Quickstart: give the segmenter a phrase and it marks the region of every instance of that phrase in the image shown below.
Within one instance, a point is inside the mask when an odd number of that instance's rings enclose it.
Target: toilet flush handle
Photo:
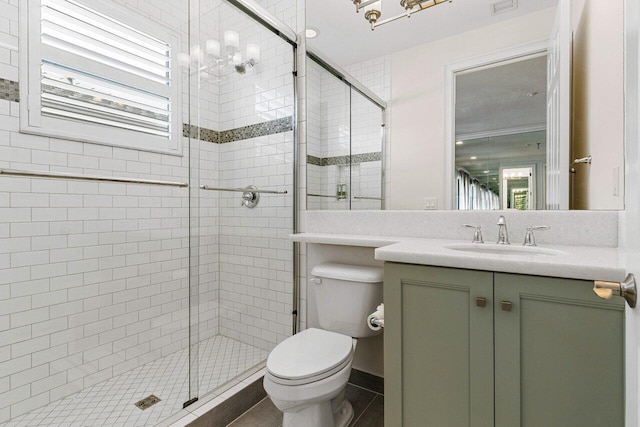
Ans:
[[[310,283],[318,285],[322,283],[322,279],[320,278],[315,278],[315,277],[309,280]]]

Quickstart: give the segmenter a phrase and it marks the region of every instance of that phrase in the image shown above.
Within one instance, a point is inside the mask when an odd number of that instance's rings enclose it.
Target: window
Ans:
[[[31,133],[145,150],[180,154],[181,125],[177,62],[175,57],[179,38],[160,25],[132,15],[131,11],[95,0],[22,0],[21,5],[21,82],[26,82],[26,96],[21,96],[21,131]]]

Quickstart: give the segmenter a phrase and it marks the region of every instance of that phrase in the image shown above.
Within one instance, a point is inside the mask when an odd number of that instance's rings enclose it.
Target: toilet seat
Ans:
[[[353,356],[353,339],[345,335],[319,329],[311,328],[286,339],[272,350],[267,361],[267,372],[274,382],[286,385],[295,385],[306,384],[326,378],[336,373],[351,363]]]

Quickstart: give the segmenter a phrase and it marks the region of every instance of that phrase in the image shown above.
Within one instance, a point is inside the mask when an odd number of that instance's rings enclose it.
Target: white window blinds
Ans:
[[[156,150],[176,148],[176,142],[166,143],[178,137],[176,64],[173,58],[177,40],[157,24],[148,20],[132,17],[131,11],[119,9],[111,2],[97,2],[93,0],[40,0],[39,2],[25,1],[38,18],[28,17],[29,26],[37,25],[37,39],[30,33],[29,55],[30,67],[36,66],[40,70],[37,75],[29,73],[29,128],[37,133],[45,133],[47,128],[54,137],[58,128],[67,137],[88,141]],[[37,11],[34,2],[39,4]]]

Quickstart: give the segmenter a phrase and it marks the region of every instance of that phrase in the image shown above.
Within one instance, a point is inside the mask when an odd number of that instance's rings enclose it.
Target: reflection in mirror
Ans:
[[[383,114],[381,108],[351,86],[349,82],[337,76],[337,71],[310,54],[306,60],[307,94],[307,209],[326,210],[381,210],[384,205],[383,192],[384,184],[383,163],[384,155],[382,142],[384,137],[382,124]]]
[[[518,59],[457,73],[455,77],[455,134],[456,196],[456,208],[465,210],[478,209],[542,209],[545,205],[544,177],[546,162],[546,54]],[[519,190],[519,200],[527,203],[511,203],[515,188],[526,188],[526,198],[523,199],[524,190]],[[522,176],[524,169],[531,171]]]
[[[318,29],[318,37],[307,40],[309,46],[337,64],[387,102],[384,206],[388,209],[458,209],[458,167],[498,196],[497,202],[486,202],[489,206],[516,205],[516,196],[501,198],[501,168],[532,168],[531,183],[525,203],[517,205],[529,209],[624,209],[623,105],[623,55],[624,13],[622,1],[572,0],[520,0],[500,13],[493,13],[495,0],[457,1],[423,11],[408,19],[400,19],[371,31],[362,14],[356,14],[351,0],[306,0],[306,25]],[[574,67],[557,78],[567,78],[561,86],[572,91],[557,101],[565,116],[549,128],[562,129],[562,137],[544,138],[547,143],[538,145],[536,138],[545,135],[546,119],[522,125],[512,124],[502,132],[488,132],[499,128],[489,127],[482,114],[492,110],[486,107],[463,124],[457,119],[464,116],[453,104],[457,89],[474,67],[457,68],[455,78],[447,74],[455,65],[475,63],[482,59],[528,46],[539,46],[538,56],[527,58],[544,63],[546,50],[561,33],[566,46],[572,45],[570,60]],[[458,154],[473,146],[488,148],[486,144],[499,143],[498,158],[482,166],[472,164],[469,152],[465,161]],[[509,141],[527,145],[524,151],[536,149],[536,159],[521,159],[504,145]],[[538,92],[527,100],[545,105],[547,97],[546,81],[556,84],[555,76],[547,80],[545,67],[543,89],[529,89],[526,93]],[[507,108],[501,113],[504,121],[535,118]],[[390,16],[400,1],[383,0]],[[493,100],[486,93],[478,92],[474,96],[483,103]],[[592,156],[593,162],[574,165],[573,159]],[[562,31],[553,26],[557,16],[562,16]],[[459,138],[465,143],[462,147],[452,146]],[[484,122],[485,128],[469,129]],[[520,94],[530,85],[524,84]],[[313,102],[309,93],[306,100]],[[605,85],[601,76],[607,76]]]

